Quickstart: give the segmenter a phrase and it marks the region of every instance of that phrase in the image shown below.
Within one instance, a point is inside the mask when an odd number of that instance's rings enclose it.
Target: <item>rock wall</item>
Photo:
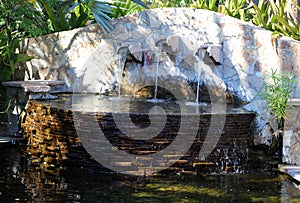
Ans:
[[[265,107],[265,102],[261,101],[260,94],[265,74],[273,69],[281,71],[295,71],[298,77],[300,76],[300,42],[284,37],[273,40],[271,32],[242,21],[210,11],[205,10],[182,8],[169,8],[149,10],[119,19],[114,22],[115,28],[113,32],[106,36],[101,33],[97,25],[93,25],[83,28],[27,40],[24,45],[28,53],[36,57],[26,64],[31,71],[31,77],[36,79],[65,80],[68,92],[84,92],[104,93],[111,92],[131,95],[143,87],[154,85],[158,66],[158,85],[172,89],[172,83],[183,85],[179,89],[183,91],[183,95],[188,95],[187,84],[196,83],[199,75],[201,83],[214,88],[215,92],[222,91],[229,92],[241,100],[250,103],[246,108],[258,113],[257,122],[258,130],[253,141],[257,144],[269,144],[272,136],[270,132],[269,119],[269,113]],[[300,98],[300,81],[294,96]]]
[[[299,99],[295,99],[288,103],[286,119],[285,120],[284,127],[283,148],[283,163],[286,163],[292,165],[300,165],[300,159],[299,155],[300,153],[300,147],[299,143],[300,139],[300,101]]]

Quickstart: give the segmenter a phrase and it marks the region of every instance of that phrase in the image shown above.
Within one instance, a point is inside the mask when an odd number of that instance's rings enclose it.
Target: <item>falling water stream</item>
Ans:
[[[163,44],[165,40],[161,40],[157,42],[158,50],[156,61],[156,65],[155,80],[155,84],[154,95],[152,99],[148,100],[147,101],[147,102],[156,103],[160,103],[166,101],[163,99],[157,99],[158,87],[158,80],[159,68],[161,57],[163,46]]]
[[[156,66],[155,81],[155,87],[154,96],[153,100],[157,100],[157,96],[158,82],[158,76],[159,66],[162,50],[162,43],[160,42],[159,41],[158,46],[159,48],[157,58]]]
[[[200,77],[201,73],[199,68],[198,72],[197,81],[197,89],[196,100],[196,104],[200,103],[199,102],[199,98],[200,86]]]
[[[127,53],[128,47],[123,47],[119,48],[117,55],[116,53],[116,55],[118,60],[119,71],[120,70],[119,76],[118,80],[119,78],[118,94],[118,98],[122,97],[121,96],[122,79],[123,74],[125,67],[125,61]]]
[[[196,104],[199,104],[199,100],[200,88],[201,67],[205,65],[204,62],[205,51],[206,52],[204,49],[199,49],[198,54],[198,61],[197,65],[198,65],[197,69],[198,73],[197,80],[197,91],[196,100]]]
[[[118,64],[120,69],[119,80],[118,95],[119,99],[121,96],[121,90],[122,78],[122,74],[124,70],[124,65],[122,63],[122,58],[119,54],[118,60]]]
[[[195,102],[188,102],[185,104],[192,106],[204,106],[208,104],[199,102],[200,90],[201,74],[202,70],[201,67],[205,66],[204,59],[206,51],[205,49],[201,48],[199,48],[197,52],[195,54],[197,58],[197,62],[195,62],[194,67],[196,73],[197,71],[197,82],[196,97]]]

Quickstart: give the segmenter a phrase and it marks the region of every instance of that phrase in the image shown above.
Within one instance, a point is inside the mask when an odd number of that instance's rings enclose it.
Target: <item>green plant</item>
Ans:
[[[219,12],[219,8],[217,3],[219,2],[216,0],[208,1],[210,0],[196,0],[192,6],[194,8],[200,9],[204,9],[217,12],[218,10]]]
[[[90,17],[90,13],[88,9],[85,4],[80,1],[70,0],[38,0],[36,1],[30,1],[32,7],[31,9],[35,11],[34,13],[36,19],[40,19],[40,23],[45,30],[49,33],[63,31],[85,26]]]
[[[294,73],[288,73],[286,72],[282,73],[278,73],[277,70],[272,70],[266,77],[266,79],[264,83],[264,90],[263,97],[267,100],[268,104],[268,106],[270,109],[273,115],[277,118],[279,126],[279,129],[283,127],[284,118],[286,114],[286,109],[288,100],[291,98],[296,86],[297,80]]]
[[[113,25],[111,23],[112,19],[114,15],[113,9],[116,8],[118,8],[118,4],[115,4],[119,2],[115,0],[110,1],[106,0],[107,1],[97,0],[85,0],[84,2],[91,11],[96,21],[104,32],[107,33],[108,33],[113,29]],[[139,0],[132,0],[134,3],[145,8],[149,7],[143,2],[144,1]],[[119,4],[119,5],[123,5],[121,4]]]
[[[152,0],[149,6],[152,10],[154,8],[158,8],[175,7],[189,7],[191,0]]]
[[[88,20],[96,21],[99,25],[102,30],[106,33],[110,32],[113,28],[111,22],[113,18],[118,17],[131,13],[135,11],[140,11],[141,7],[147,7],[143,1],[139,0],[135,0],[129,1],[123,0],[119,1],[115,0],[108,1],[110,0],[28,0],[32,6],[30,9],[34,11],[35,17],[33,18],[39,19],[41,26],[45,29],[48,34],[50,33],[69,30],[76,28],[85,26]]]
[[[286,0],[279,1],[269,0],[270,1],[259,0],[257,5],[251,0],[249,6],[249,12],[252,17],[251,22],[256,25],[272,31],[274,36],[279,36],[283,35],[291,37],[297,40],[300,40],[300,25],[295,22],[287,13],[286,8]],[[299,6],[296,8],[299,9]]]
[[[274,16],[275,21],[274,25],[276,28],[276,32],[275,30],[274,34],[278,34],[282,33],[283,35],[291,37],[297,40],[300,40],[300,24],[298,24],[292,20],[292,19],[287,16],[283,17],[281,16]]]
[[[21,39],[17,37],[17,32],[10,32],[9,29],[3,29],[0,33],[0,40],[1,38],[0,45],[0,57],[1,55],[0,62],[0,82],[9,80],[14,74],[16,67],[21,63],[33,58],[33,57],[23,53],[18,53],[17,51],[20,47],[20,45]]]
[[[247,14],[246,10],[248,9],[246,6],[246,0],[225,0],[221,2],[223,3],[219,5],[218,12],[220,12],[222,13],[238,19],[246,21]]]
[[[116,6],[112,8],[112,12],[111,17],[114,18],[118,18],[126,15],[131,14],[142,11],[144,8],[141,6],[129,0],[121,0],[119,1],[114,3],[114,6]]]
[[[273,20],[273,15],[275,14],[272,9],[274,7],[271,7],[269,1],[259,0],[257,4],[256,4],[251,0],[249,5],[250,7],[248,11],[252,17],[251,22],[256,25],[264,28],[270,30],[274,30],[273,28],[274,18]]]
[[[23,24],[22,19],[25,17],[31,17],[33,14],[23,9],[30,5],[18,0],[14,1],[2,0],[0,6],[0,82],[9,80],[10,79],[14,79],[14,74],[17,67],[23,62],[28,60],[32,58],[32,57],[20,52],[20,43],[25,35],[29,33],[33,33],[31,29],[35,28],[29,20],[25,20]],[[29,27],[23,25],[28,25],[26,24],[30,25]]]
[[[48,0],[36,0],[37,10],[43,11],[46,14],[39,16],[48,22],[48,27],[52,32],[72,29],[78,27],[84,26],[87,20],[95,20],[104,32],[108,33],[113,29],[113,25],[111,23],[112,19],[141,11],[148,6],[141,0],[114,0],[110,1],[92,0],[56,0],[52,1]],[[245,21],[249,21],[256,25],[272,31],[274,31],[274,36],[286,35],[298,40],[300,40],[299,31],[300,33],[300,25],[294,22],[292,18],[285,12],[286,0],[279,1],[273,0],[268,1],[260,0],[256,3],[251,0],[211,0],[213,1],[205,0],[152,0],[149,6],[151,8],[174,7],[190,7],[209,10],[222,13]]]

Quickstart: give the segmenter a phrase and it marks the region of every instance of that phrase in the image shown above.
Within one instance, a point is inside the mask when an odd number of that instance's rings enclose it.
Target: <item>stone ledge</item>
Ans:
[[[58,81],[42,80],[31,80],[27,81],[14,81],[2,82],[2,86],[3,85],[7,87],[20,87],[20,88],[25,86],[28,85],[47,85],[51,87],[52,86],[63,85],[66,83],[63,81]]]
[[[28,81],[12,81],[2,82],[2,86],[3,85],[9,88],[21,88],[23,92],[28,93],[48,93],[53,92],[51,93],[59,92],[63,92],[65,88],[65,83],[64,81],[60,81],[40,80],[30,80]]]

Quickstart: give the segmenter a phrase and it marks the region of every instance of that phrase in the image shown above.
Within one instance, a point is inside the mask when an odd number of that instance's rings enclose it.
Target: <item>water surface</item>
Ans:
[[[65,166],[60,172],[52,174],[44,171],[30,164],[21,152],[19,148],[7,147],[9,148],[0,148],[0,201],[3,202],[205,202],[285,202],[300,202],[300,190],[295,187],[293,182],[285,175],[272,171],[259,171],[255,173],[248,174],[228,175],[210,175],[206,176],[184,175],[163,175],[155,177],[138,177],[112,173],[96,165],[87,165],[82,162],[72,163]]]

